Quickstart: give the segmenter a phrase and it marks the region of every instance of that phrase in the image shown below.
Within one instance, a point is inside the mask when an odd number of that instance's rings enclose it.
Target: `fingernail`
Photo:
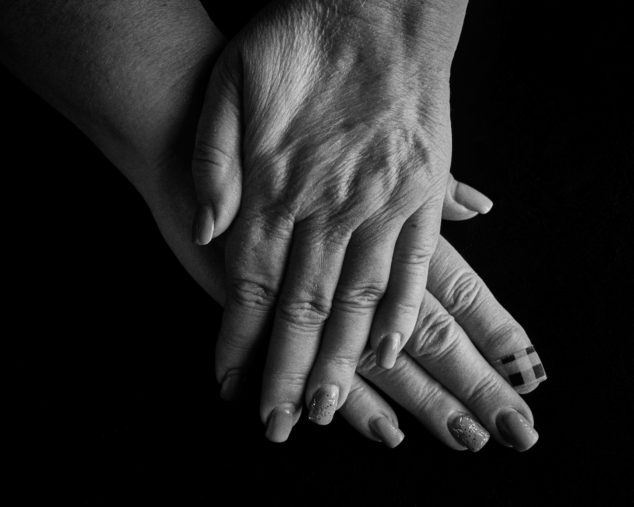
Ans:
[[[213,237],[214,227],[214,215],[212,207],[208,205],[201,205],[197,209],[193,224],[192,237],[193,242],[199,245],[207,245]]]
[[[387,417],[381,417],[373,419],[369,422],[369,426],[373,435],[390,448],[395,448],[402,442],[405,436],[403,432],[394,425],[392,423]]]
[[[376,357],[376,362],[378,366],[387,369],[391,369],[395,365],[401,342],[401,335],[398,333],[390,333],[382,338],[377,348]]]
[[[539,384],[547,379],[544,367],[533,345],[507,355],[493,362],[494,367],[519,394],[526,394],[534,390]]]
[[[513,447],[520,452],[525,451],[532,447],[537,441],[539,437],[538,433],[524,417],[515,410],[511,410],[500,415],[497,419],[497,427],[502,437]]]
[[[492,209],[493,203],[487,196],[470,186],[463,183],[457,186],[455,197],[456,201],[472,211],[475,211],[481,214],[486,214]]]
[[[483,194],[481,194],[481,200],[479,208],[477,211],[481,214],[486,214],[490,212],[494,204],[492,200],[487,197]]]
[[[483,448],[490,438],[490,434],[476,421],[470,416],[466,414],[460,414],[452,419],[448,424],[448,428],[451,433],[458,443],[466,447],[473,452],[477,452]]]
[[[334,385],[324,385],[315,394],[310,404],[308,416],[309,420],[319,425],[328,425],[332,420],[338,404],[339,388]]]
[[[265,434],[266,438],[272,442],[279,443],[285,442],[289,436],[293,426],[293,411],[288,408],[278,407],[272,411],[268,419],[266,432]]]
[[[234,401],[237,399],[241,392],[246,379],[241,373],[232,370],[226,374],[221,383],[220,394],[221,399],[228,401]]]

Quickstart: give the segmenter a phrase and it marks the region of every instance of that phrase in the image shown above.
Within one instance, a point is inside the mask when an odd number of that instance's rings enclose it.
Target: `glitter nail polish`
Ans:
[[[490,438],[490,433],[469,415],[465,414],[459,414],[450,420],[448,424],[448,428],[452,435],[458,443],[466,447],[473,452],[477,452],[483,448]]]
[[[327,385],[320,387],[313,397],[309,407],[309,420],[319,425],[326,425],[331,422],[337,409],[339,393],[339,388],[334,385]]]

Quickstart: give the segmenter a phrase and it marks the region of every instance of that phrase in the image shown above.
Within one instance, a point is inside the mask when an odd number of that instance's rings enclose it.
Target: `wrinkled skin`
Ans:
[[[450,164],[449,70],[464,13],[443,13],[424,2],[313,0],[277,2],[257,17],[226,49],[213,72],[199,126],[193,168],[199,202],[211,204],[199,216],[214,220],[215,236],[226,229],[237,213],[227,238],[227,304],[217,348],[216,374],[227,397],[234,395],[230,386],[247,371],[258,344],[263,342],[273,324],[264,380],[261,413],[264,421],[277,406],[296,412],[304,399],[309,403],[324,386],[336,386],[338,408],[345,402],[357,362],[368,340],[375,349],[387,335],[396,334],[399,350],[412,334],[425,289],[429,261],[435,249]],[[198,231],[212,229],[198,221]]]
[[[124,2],[51,0],[47,2],[17,2],[0,5],[0,35],[13,43],[3,48],[2,59],[18,75],[81,128],[142,194],[169,246],[194,279],[217,301],[224,302],[224,249],[221,239],[208,249],[199,249],[188,241],[189,228],[195,209],[195,196],[188,165],[196,116],[199,110],[199,93],[208,77],[208,70],[225,41],[197,2],[153,2],[149,0]],[[500,442],[507,443],[496,430],[501,414],[517,409],[532,423],[531,411],[514,390],[496,372],[488,362],[529,345],[527,335],[493,297],[483,283],[449,245],[441,240],[430,265],[429,289],[412,338],[392,369],[377,368],[370,351],[365,354],[357,371],[423,422],[437,437],[454,449],[465,449],[451,436],[447,425],[456,415],[471,412]],[[370,423],[385,417],[398,427],[396,416],[384,399],[358,375],[342,412],[349,422],[366,436],[377,440]],[[41,19],[49,21],[43,30]],[[393,437],[387,444],[398,443]]]

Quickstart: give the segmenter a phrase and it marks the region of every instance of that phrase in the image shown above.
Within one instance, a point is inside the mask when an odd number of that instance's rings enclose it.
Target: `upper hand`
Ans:
[[[429,261],[436,246],[449,169],[451,149],[448,79],[452,45],[416,31],[415,10],[402,11],[383,1],[356,2],[311,0],[277,3],[260,16],[225,50],[214,70],[198,130],[193,169],[200,208],[195,230],[198,242],[203,243],[225,230],[238,213],[227,239],[227,301],[217,349],[216,374],[228,398],[254,356],[255,347],[273,328],[265,372],[261,410],[263,421],[278,407],[298,414],[305,394],[314,421],[326,425],[347,397],[357,363],[369,335],[383,365],[389,368],[413,331],[425,288]]]

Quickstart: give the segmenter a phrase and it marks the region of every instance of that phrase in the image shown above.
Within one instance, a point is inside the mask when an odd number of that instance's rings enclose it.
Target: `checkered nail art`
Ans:
[[[529,347],[505,356],[493,362],[495,368],[511,385],[515,390],[521,394],[529,392],[539,383],[547,379],[544,368],[533,346]]]

